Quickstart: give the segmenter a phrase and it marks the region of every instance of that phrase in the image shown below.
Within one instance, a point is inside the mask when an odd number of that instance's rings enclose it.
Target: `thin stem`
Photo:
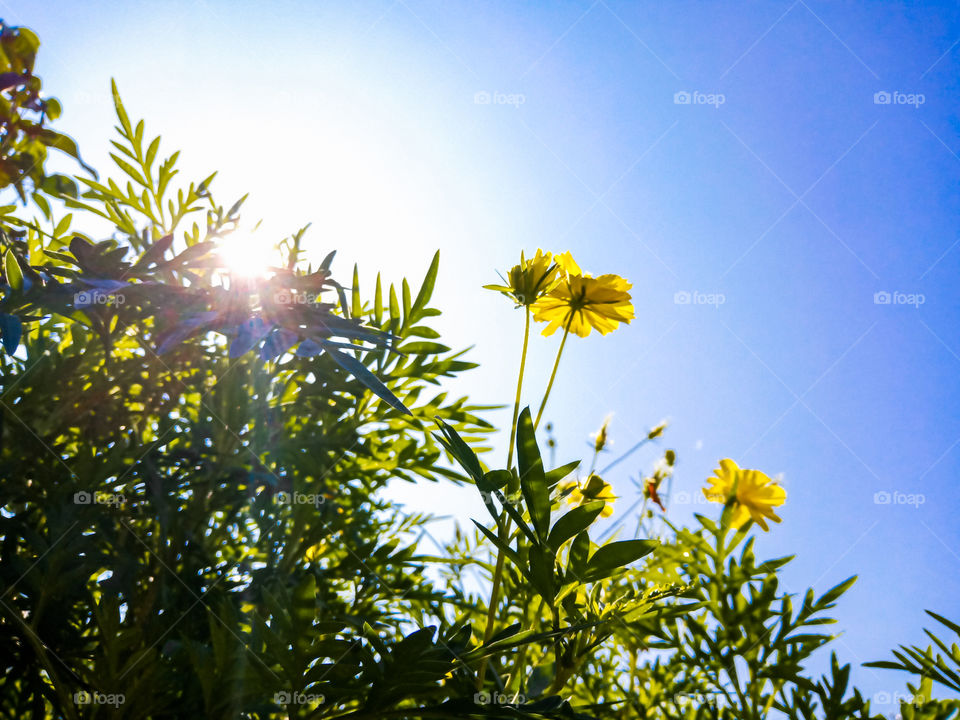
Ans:
[[[493,577],[491,592],[491,597],[488,605],[488,609],[484,634],[483,644],[485,644],[492,638],[494,621],[496,616],[497,605],[499,600],[499,593],[505,561],[505,554],[498,548],[497,562]],[[478,671],[476,684],[477,690],[481,690],[485,678],[487,663],[485,658]]]
[[[512,460],[516,438],[516,429],[519,412],[529,337],[530,321],[530,308],[526,306],[524,335],[512,421],[508,452],[507,469],[512,469]],[[488,642],[492,636],[506,556],[498,547],[496,565],[492,579],[491,594],[489,602],[484,637],[484,643]],[[502,511],[499,524],[500,528],[498,532],[501,541],[506,542],[510,533],[510,518]],[[487,664],[484,660],[478,670],[476,684],[477,690],[481,690],[485,677]],[[512,479],[507,492],[512,496],[517,490]]]
[[[525,326],[520,365],[514,406],[511,427],[507,464],[508,471],[512,466],[512,459],[515,445],[517,424],[521,399],[521,395],[528,345],[531,315],[529,306],[525,306]]]
[[[553,368],[546,391],[538,412],[534,425],[535,429],[538,427],[553,386],[566,340],[569,334],[570,325],[573,317],[572,314],[566,325],[561,343],[559,347]]]
[[[604,474],[632,454],[637,450],[650,441],[650,437],[645,437],[642,439],[629,449],[602,469],[601,474]]]
[[[589,473],[588,471],[588,476],[594,473],[596,467],[596,463],[599,456],[599,450],[595,450],[591,463]]]
[[[512,702],[516,702],[519,695],[519,690],[522,684],[522,678],[523,668],[525,667],[527,652],[529,648],[529,644],[524,644],[520,649],[514,662],[513,668],[504,685],[509,692],[512,681],[517,680],[517,689]],[[533,617],[537,624],[539,624],[544,603],[542,596],[537,606]],[[528,611],[531,605],[528,598],[523,615],[524,625],[527,626],[529,618]],[[534,623],[530,623],[531,628],[534,627]]]

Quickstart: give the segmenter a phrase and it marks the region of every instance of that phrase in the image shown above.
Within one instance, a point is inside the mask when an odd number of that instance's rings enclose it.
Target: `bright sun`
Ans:
[[[241,277],[253,278],[268,276],[270,268],[280,264],[280,259],[272,243],[263,235],[258,236],[243,234],[226,237],[222,242],[220,252],[231,274]]]

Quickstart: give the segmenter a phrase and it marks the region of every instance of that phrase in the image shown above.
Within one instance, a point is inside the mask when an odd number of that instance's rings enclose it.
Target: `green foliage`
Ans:
[[[82,164],[76,144],[71,138],[48,127],[47,123],[55,120],[61,115],[61,105],[55,98],[42,96],[42,80],[34,74],[34,63],[41,42],[29,28],[8,26],[0,19],[0,190],[12,185],[23,201],[33,189],[48,193],[76,193],[76,183],[65,175],[48,175],[43,171],[48,149],[53,148],[68,154]],[[13,208],[9,206],[0,209],[0,214],[8,215]],[[89,172],[94,172],[84,165]]]

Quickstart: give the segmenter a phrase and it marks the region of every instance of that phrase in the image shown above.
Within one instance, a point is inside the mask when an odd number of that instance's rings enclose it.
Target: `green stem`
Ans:
[[[493,633],[493,627],[496,614],[497,605],[499,600],[499,593],[505,560],[505,556],[502,551],[498,549],[497,562],[493,577],[490,602],[489,601],[483,642],[484,646],[489,641]],[[483,659],[477,673],[476,687],[478,691],[482,689],[486,673],[487,661]]]
[[[538,412],[534,425],[535,429],[539,426],[540,421],[548,400],[553,386],[566,340],[569,334],[570,322],[569,320],[564,330],[564,334],[560,345],[558,351],[553,368],[546,391]]]
[[[509,692],[512,681],[516,678],[517,684],[517,691],[514,697],[514,701],[516,701],[522,682],[527,653],[530,644],[524,644],[520,649],[516,657],[512,670],[505,683],[505,687]],[[528,610],[531,604],[528,599],[524,606],[523,621],[524,626],[536,627],[540,621],[544,601],[541,596],[535,612],[533,616],[535,622],[529,622]]]
[[[530,321],[530,309],[527,305],[525,316],[525,325],[521,356],[508,451],[507,470],[511,470],[516,438],[516,429],[519,412],[529,337]],[[484,635],[484,643],[487,643],[492,636],[506,556],[498,547],[496,565],[493,576]],[[509,538],[510,528],[510,521],[505,512],[501,514],[499,536],[502,542]],[[487,664],[484,660],[478,671],[476,685],[477,689],[481,691],[485,677]],[[508,491],[511,497],[518,489],[511,480]]]
[[[508,453],[507,467],[508,471],[512,466],[512,459],[515,445],[517,424],[521,399],[521,395],[528,345],[531,315],[529,306],[525,307],[525,324],[523,344],[514,406],[511,426],[511,430]]]
[[[605,474],[614,467],[648,442],[650,441],[650,437],[645,437],[617,458],[604,467],[600,474]]]

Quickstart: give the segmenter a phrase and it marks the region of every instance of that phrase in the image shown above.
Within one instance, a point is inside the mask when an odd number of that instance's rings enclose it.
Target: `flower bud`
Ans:
[[[664,431],[668,425],[667,421],[663,421],[652,429],[649,432],[647,437],[651,440],[656,438],[660,436]]]

